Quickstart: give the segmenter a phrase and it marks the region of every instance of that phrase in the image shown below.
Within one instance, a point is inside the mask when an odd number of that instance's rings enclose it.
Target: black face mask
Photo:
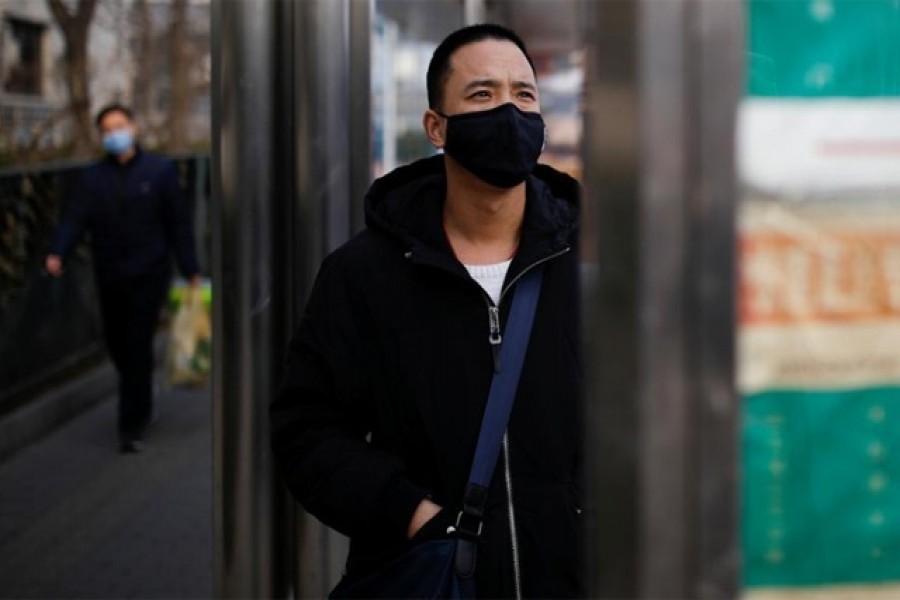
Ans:
[[[448,116],[438,113],[447,119],[445,152],[478,178],[491,185],[502,188],[511,188],[522,182],[535,168],[545,140],[545,125],[540,113],[523,112],[511,102],[489,110]]]

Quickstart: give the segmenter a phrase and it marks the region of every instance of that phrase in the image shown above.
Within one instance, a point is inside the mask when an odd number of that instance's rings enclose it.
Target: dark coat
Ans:
[[[186,278],[198,273],[191,220],[179,184],[177,166],[167,158],[138,149],[137,154],[123,166],[111,155],[83,169],[70,187],[65,209],[51,247],[51,253],[65,256],[86,230],[90,231],[95,273],[100,283],[117,283],[154,275],[164,276],[171,270],[171,252],[175,254],[180,270]]]
[[[366,197],[367,229],[325,259],[302,321],[291,343],[285,377],[271,409],[273,448],[287,487],[310,513],[352,539],[346,574],[353,579],[378,568],[410,546],[404,537],[415,506],[427,495],[446,509],[420,532],[418,539],[444,535],[459,511],[493,371],[493,354],[488,340],[490,300],[455,257],[442,230],[442,208],[446,185],[442,157],[433,157],[399,169],[375,182]],[[568,597],[582,594],[580,566],[581,361],[578,351],[578,265],[575,240],[578,189],[574,179],[541,165],[527,181],[527,200],[520,246],[507,274],[507,284],[531,264],[546,260],[541,297],[508,431],[512,491],[523,594],[532,597]],[[478,595],[484,598],[514,595],[512,541],[503,456],[491,488],[477,568]],[[500,302],[501,322],[505,324],[512,294],[505,294]]]

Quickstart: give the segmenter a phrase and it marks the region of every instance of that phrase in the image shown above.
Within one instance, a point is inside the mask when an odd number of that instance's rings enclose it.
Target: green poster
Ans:
[[[752,394],[745,398],[743,450],[744,462],[744,498],[743,538],[746,584],[750,586],[803,586],[832,583],[858,583],[900,580],[900,393],[900,386],[833,391],[774,390]]]
[[[744,392],[742,509],[743,581],[751,590],[822,589],[900,581],[900,380],[893,366],[900,355],[900,338],[896,326],[900,313],[893,307],[873,321],[873,316],[812,314],[782,324],[743,320],[741,336],[765,350],[744,354],[741,373],[763,373]],[[743,141],[748,143],[741,167],[749,184],[772,191],[772,205],[790,205],[794,199],[785,189],[821,193],[823,180],[833,215],[824,222],[842,223],[839,213],[852,205],[857,214],[861,195],[876,190],[896,189],[897,156],[895,149],[900,95],[900,0],[747,0],[747,100],[744,107]],[[821,309],[836,299],[887,298],[897,272],[886,260],[876,262],[880,271],[859,271],[860,256],[874,255],[880,237],[896,235],[898,228],[887,223],[831,240],[853,239],[857,261],[827,260],[827,253],[777,244],[787,223],[815,225],[787,217],[768,224],[772,247],[761,257],[784,257],[758,280],[787,304],[802,297]],[[810,259],[823,267],[805,279],[795,276]],[[814,375],[799,368],[822,363],[835,367]],[[887,243],[884,257],[900,255],[900,245]],[[760,233],[750,227],[743,235],[752,242]],[[819,287],[821,294],[807,294],[806,284]],[[883,275],[884,285],[871,283]],[[856,368],[864,376],[849,376]],[[741,263],[749,274],[753,265]]]
[[[900,2],[893,0],[748,0],[748,40],[747,83],[748,95],[759,97],[900,97]]]

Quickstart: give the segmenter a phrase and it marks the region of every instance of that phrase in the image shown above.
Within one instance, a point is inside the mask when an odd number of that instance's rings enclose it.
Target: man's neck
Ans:
[[[131,147],[130,149],[117,156],[116,160],[120,165],[124,165],[131,161],[136,155],[137,151],[135,147]]]
[[[452,248],[460,262],[471,265],[499,263],[509,259],[514,255],[518,246],[524,212],[526,195],[524,182],[510,189],[496,188],[481,181],[449,158],[445,157],[447,173],[447,194],[443,212],[443,222],[445,233]]]

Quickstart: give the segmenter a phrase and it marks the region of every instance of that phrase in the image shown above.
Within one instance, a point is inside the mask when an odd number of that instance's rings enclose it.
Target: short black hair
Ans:
[[[117,103],[112,103],[105,106],[99,110],[95,118],[95,125],[99,127],[104,117],[108,114],[114,112],[119,112],[125,115],[130,121],[134,121],[133,111],[127,106],[116,102]]]
[[[439,108],[443,100],[444,85],[449,75],[451,68],[450,60],[453,53],[460,48],[470,44],[488,39],[493,39],[512,42],[522,51],[532,69],[536,73],[535,67],[523,41],[518,35],[508,28],[495,24],[475,24],[455,31],[446,37],[434,51],[428,68],[426,80],[429,108],[434,109]]]

